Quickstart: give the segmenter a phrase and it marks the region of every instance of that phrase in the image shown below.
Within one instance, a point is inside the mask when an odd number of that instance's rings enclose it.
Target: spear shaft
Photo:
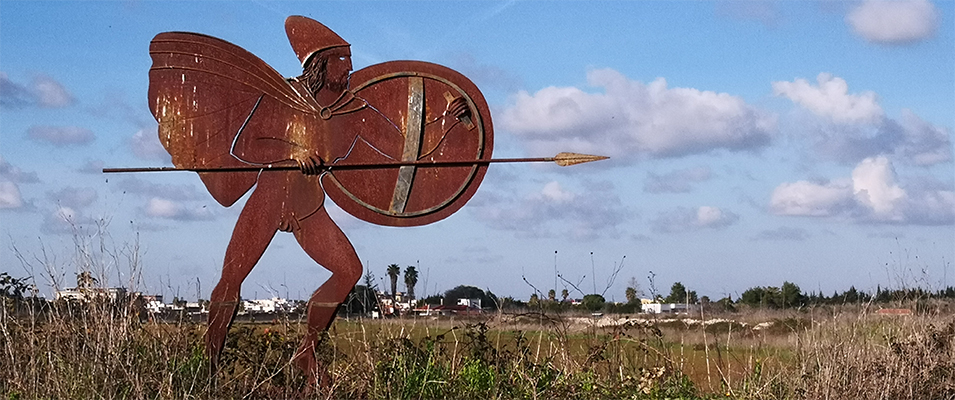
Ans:
[[[485,165],[496,163],[519,163],[542,162],[554,162],[560,166],[566,166],[605,159],[609,157],[569,153],[560,153],[554,157],[520,158],[506,158],[479,160],[462,160],[440,161],[419,160],[415,161],[398,161],[374,163],[335,164],[323,165],[319,168],[328,171],[397,168],[404,166],[429,167],[443,167]],[[161,172],[186,171],[205,173],[206,172],[245,172],[262,170],[283,171],[300,169],[298,165],[270,165],[257,166],[253,165],[236,167],[190,168],[168,167],[103,168],[103,173]]]

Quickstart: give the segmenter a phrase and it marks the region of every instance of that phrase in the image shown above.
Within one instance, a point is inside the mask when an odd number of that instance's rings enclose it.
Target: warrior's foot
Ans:
[[[327,369],[327,366],[322,363],[318,363],[315,358],[313,348],[302,346],[292,361],[308,378],[308,386],[313,387],[329,388],[331,384],[331,377]]]

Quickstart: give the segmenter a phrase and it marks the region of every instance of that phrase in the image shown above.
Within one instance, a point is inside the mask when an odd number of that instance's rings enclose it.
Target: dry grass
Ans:
[[[41,313],[0,316],[0,361],[0,393],[7,398],[555,398],[742,398],[765,399],[802,398],[932,399],[955,398],[955,319],[948,315],[928,314],[887,318],[863,312],[814,312],[778,314],[772,327],[755,330],[753,323],[719,322],[704,326],[696,322],[655,320],[600,327],[582,318],[499,315],[483,320],[420,319],[336,322],[317,355],[328,364],[335,383],[332,388],[309,393],[305,378],[288,364],[302,333],[298,321],[267,325],[237,325],[231,330],[222,369],[211,375],[202,351],[203,324],[145,322],[121,309],[103,305],[79,307],[63,303]]]
[[[331,388],[310,390],[303,375],[289,364],[304,331],[300,320],[270,324],[237,324],[230,332],[220,369],[212,374],[203,353],[204,324],[181,321],[171,323],[143,320],[126,304],[29,303],[0,298],[0,396],[7,398],[107,399],[126,398],[364,398],[419,399],[456,398],[599,399],[687,398],[807,399],[955,399],[955,322],[948,302],[907,306],[920,311],[917,315],[888,317],[871,314],[864,306],[823,307],[799,311],[751,310],[730,314],[635,320],[628,315],[595,319],[585,316],[542,314],[496,314],[482,319],[456,320],[426,318],[376,321],[338,320],[321,343],[317,357],[327,365],[334,380]],[[110,251],[108,246],[82,238],[77,241],[76,271],[92,271],[103,277],[124,263],[128,269],[122,276],[137,277],[136,247]],[[44,257],[40,259],[54,286],[59,276]]]

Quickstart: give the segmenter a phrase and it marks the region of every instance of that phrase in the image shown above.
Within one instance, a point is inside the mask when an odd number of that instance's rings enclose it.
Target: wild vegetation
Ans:
[[[300,321],[287,320],[265,324],[237,324],[231,331],[221,368],[213,374],[202,352],[204,325],[187,321],[151,322],[109,302],[49,303],[46,309],[35,309],[29,301],[6,301],[0,319],[0,392],[6,398],[557,398],[614,399],[627,398],[751,398],[755,399],[834,398],[934,399],[955,397],[955,318],[940,311],[946,303],[910,316],[880,316],[865,306],[827,306],[795,311],[750,309],[735,313],[665,318],[621,314],[599,316],[534,312],[518,314],[498,313],[475,319],[406,318],[382,320],[338,320],[323,341],[319,356],[328,366],[335,383],[329,388],[309,388],[303,375],[289,363],[304,330]]]
[[[87,302],[39,301],[31,278],[15,278],[7,273],[0,274],[0,394],[5,398],[375,398],[404,399],[471,398],[584,399],[721,398],[761,399],[821,398],[955,399],[955,322],[946,293],[911,290],[902,293],[923,293],[923,297],[889,296],[892,306],[915,311],[910,315],[879,315],[875,296],[860,296],[857,303],[835,295],[826,302],[770,301],[776,293],[803,293],[784,284],[785,290],[764,290],[758,301],[733,301],[730,309],[715,301],[681,315],[632,314],[602,303],[603,316],[590,312],[590,306],[564,309],[556,294],[533,305],[500,298],[500,310],[470,318],[405,317],[381,320],[339,318],[324,338],[316,356],[326,364],[334,382],[330,388],[315,388],[290,362],[305,329],[301,321],[287,317],[264,323],[237,323],[231,330],[219,370],[211,371],[203,350],[204,324],[184,319],[172,322],[146,318],[132,302],[97,300]],[[96,262],[110,258],[91,253],[86,243],[78,243],[75,260],[87,287],[94,289],[103,268]],[[122,275],[137,277],[135,247],[112,251],[111,265],[129,264],[131,271]],[[685,303],[690,301],[689,290],[682,288]]]

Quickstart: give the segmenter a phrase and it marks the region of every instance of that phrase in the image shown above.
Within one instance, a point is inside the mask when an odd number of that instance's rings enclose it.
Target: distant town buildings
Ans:
[[[668,313],[687,313],[687,304],[681,303],[677,304],[673,303],[665,304],[667,303],[658,303],[648,299],[641,299],[641,309],[643,313],[655,314]]]
[[[290,312],[293,308],[293,304],[286,299],[277,297],[273,297],[269,299],[243,300],[243,312],[248,313],[263,313]]]
[[[172,303],[165,303],[163,296],[159,294],[147,295],[136,292],[129,293],[125,288],[84,288],[73,287],[54,291],[54,299],[85,302],[97,299],[101,299],[113,302],[127,302],[131,305],[135,304],[151,318],[185,314],[197,319],[208,313],[208,301],[187,302],[174,299]],[[396,293],[394,297],[382,291],[375,291],[376,304],[365,308],[361,316],[367,318],[378,318],[398,315],[437,316],[464,316],[479,315],[483,313],[482,302],[479,298],[457,300],[457,304],[416,304],[415,299],[401,292]],[[300,300],[290,300],[279,297],[273,297],[266,299],[243,299],[237,315],[253,318],[258,315],[303,313],[305,309],[305,302]],[[649,299],[641,299],[640,312],[652,314],[685,313],[689,311],[687,303],[663,303]],[[563,301],[574,305],[581,305],[580,299],[567,299]],[[890,313],[893,311],[882,311],[882,313]],[[347,312],[344,307],[341,312]]]
[[[122,300],[126,298],[127,292],[125,288],[84,288],[72,287],[54,291],[54,300],[76,300],[84,302],[99,299],[103,299],[113,301]]]

